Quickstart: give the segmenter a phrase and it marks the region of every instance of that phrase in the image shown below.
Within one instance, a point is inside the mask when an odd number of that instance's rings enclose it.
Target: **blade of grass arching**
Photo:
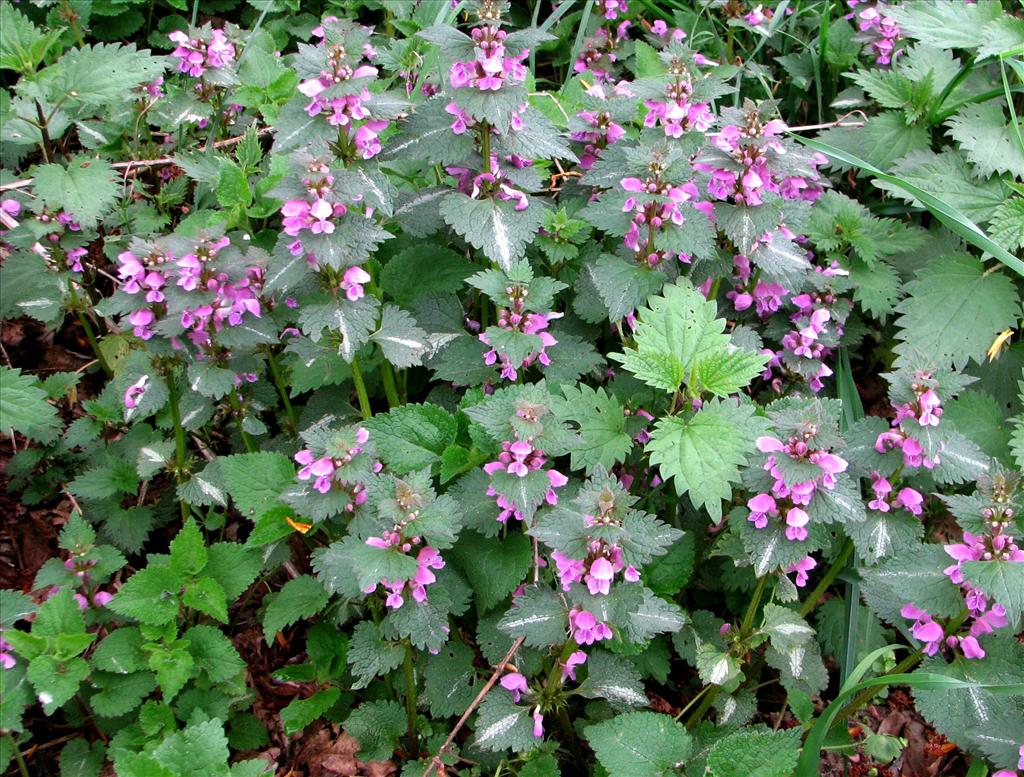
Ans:
[[[1024,277],[1024,261],[1015,257],[1004,248],[996,243],[979,227],[961,212],[940,198],[897,176],[885,172],[856,156],[834,146],[817,140],[802,138],[790,132],[789,135],[808,147],[827,156],[863,170],[906,191],[918,200],[945,226],[969,243],[990,254],[1020,275]]]
[[[830,704],[814,724],[805,742],[795,773],[796,777],[817,777],[820,753],[829,729],[848,698],[859,691],[894,685],[905,685],[918,689],[967,691],[985,690],[991,693],[1014,695],[1024,692],[1024,683],[993,684],[964,681],[938,673],[920,672],[902,673],[881,676],[846,686]]]
[[[819,33],[818,51],[813,55],[812,60],[814,67],[814,76],[818,122],[824,124],[824,102],[822,73],[826,63],[826,57],[828,49],[828,35],[831,22],[831,0],[826,0],[820,24]]]
[[[852,569],[852,574],[845,582],[844,629],[842,653],[839,657],[841,684],[845,684],[854,667],[860,640],[860,581],[855,569],[859,565],[855,549],[848,566]],[[863,405],[853,377],[847,348],[841,347],[839,351],[836,367],[836,377],[837,395],[842,403],[842,414],[840,418],[840,429],[845,432],[855,423],[864,417]]]
[[[1004,93],[1010,113],[1010,124],[1015,134],[1022,153],[1024,153],[1024,138],[1021,131],[1021,122],[1017,115],[1015,106],[1012,98],[1011,89],[1007,78],[1004,60],[1000,60],[1000,70],[1003,89]]]
[[[567,66],[566,76],[563,83],[563,88],[573,76],[573,67],[581,49],[583,41],[586,35],[594,5],[595,0],[586,0],[580,23]]]
[[[554,10],[538,28],[542,32],[546,32],[559,21],[559,19],[575,6],[575,2],[563,2],[559,7]],[[539,12],[544,0],[537,0],[533,10],[531,26],[536,28],[539,16]],[[535,72],[536,52],[536,47],[532,47],[530,52],[529,61],[531,72]]]

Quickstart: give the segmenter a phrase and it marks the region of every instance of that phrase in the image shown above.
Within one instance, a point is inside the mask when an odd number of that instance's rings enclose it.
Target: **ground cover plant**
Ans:
[[[1024,12],[1013,0],[563,0],[324,0],[0,0],[0,298],[4,513],[0,543],[0,771],[14,775],[154,777],[292,775],[742,776],[1024,774],[1024,408],[1024,127]]]

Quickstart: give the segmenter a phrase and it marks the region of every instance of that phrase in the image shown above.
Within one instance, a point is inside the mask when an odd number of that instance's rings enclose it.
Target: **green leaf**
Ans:
[[[731,733],[713,744],[708,755],[707,766],[712,777],[788,777],[792,774],[799,755],[801,738],[801,728],[780,731],[771,731],[762,729],[746,730]]]
[[[184,730],[168,735],[151,753],[159,764],[179,775],[207,775],[217,777],[225,774],[229,755],[228,741],[223,731],[223,723],[216,718],[187,726]]]
[[[11,430],[44,443],[55,441],[61,425],[56,408],[47,401],[47,394],[34,377],[22,373],[20,369],[0,365],[0,430],[8,434]]]
[[[211,577],[203,576],[186,585],[182,601],[185,606],[203,613],[223,623],[227,623],[228,619],[226,596],[224,591],[218,581]]]
[[[356,679],[352,687],[356,690],[368,686],[375,677],[387,674],[401,665],[404,657],[404,651],[401,645],[385,641],[382,637],[378,626],[370,621],[363,621],[356,626],[349,644],[347,660]]]
[[[462,290],[464,282],[475,270],[474,265],[460,255],[449,249],[432,243],[409,248],[391,257],[381,273],[381,286],[399,305],[408,305],[417,297],[433,292],[457,292]]]
[[[366,701],[350,714],[344,725],[345,732],[359,741],[359,756],[362,761],[382,761],[390,758],[396,749],[399,737],[404,733],[406,724],[405,712],[399,704],[393,701]]]
[[[438,406],[426,403],[419,405],[405,405],[375,416],[365,423],[381,457],[391,470],[400,475],[427,468],[439,462],[445,449],[455,441],[457,426],[455,418],[446,410]]]
[[[579,442],[571,448],[571,469],[584,469],[590,471],[599,466],[609,469],[615,464],[625,459],[632,449],[633,441],[626,429],[626,417],[623,407],[614,395],[609,395],[602,386],[595,389],[581,383],[574,386],[563,386],[562,390],[565,400],[557,404],[556,413],[560,418],[574,422],[578,425]]]
[[[181,587],[181,580],[169,567],[150,564],[130,577],[107,606],[116,613],[133,618],[145,624],[162,625],[173,622],[178,615],[179,605],[178,597]]]
[[[678,766],[688,758],[692,749],[691,737],[680,723],[673,721],[669,716],[652,712],[635,712],[617,716],[586,728],[585,735],[592,747],[598,760],[611,777],[665,777],[678,774]]]
[[[350,535],[320,551],[313,557],[313,565],[318,577],[329,591],[344,590],[340,585],[349,585],[353,577],[360,590],[379,584],[382,580],[404,580],[415,576],[418,567],[415,557],[403,553],[397,548],[381,548],[369,545],[359,538]]]
[[[958,149],[948,148],[938,154],[930,150],[914,151],[892,164],[891,174],[932,194],[977,223],[987,222],[1005,198],[1003,186],[998,179],[980,180]],[[917,197],[899,185],[885,179],[875,179],[874,185],[918,207],[927,207]]]
[[[628,637],[638,644],[650,639],[658,634],[677,632],[688,622],[683,612],[673,603],[662,598],[645,588],[642,592],[642,597],[636,607],[629,612],[627,626]]]
[[[264,634],[268,645],[272,643],[275,633],[303,618],[310,618],[320,612],[327,603],[328,595],[319,581],[308,575],[303,575],[287,582],[280,590],[265,597],[266,607],[262,619]]]
[[[150,654],[148,664],[150,669],[156,673],[158,683],[166,701],[170,702],[193,676],[194,660],[183,641],[178,640],[171,644],[161,645]]]
[[[182,639],[190,644],[188,649],[194,661],[196,668],[206,673],[210,681],[215,683],[226,682],[240,675],[247,666],[226,634],[213,625],[200,624],[189,629],[182,635]]]
[[[205,566],[207,561],[207,550],[202,533],[194,519],[189,518],[184,524],[170,544],[170,568],[180,577],[196,576]]]
[[[862,588],[866,602],[881,618],[891,623],[903,623],[905,619],[900,614],[900,610],[906,603],[911,603],[937,617],[951,617],[958,614],[963,606],[963,598],[959,589],[942,571],[950,562],[941,545],[924,544],[910,549],[876,567],[860,570],[863,578]]]
[[[766,634],[775,648],[785,653],[806,643],[814,637],[815,631],[799,614],[788,608],[769,603],[765,605],[763,612],[764,624],[761,628],[762,633]]]
[[[280,453],[263,451],[258,453],[238,454],[221,458],[221,467],[228,490],[238,509],[242,514],[254,520],[273,508],[280,506],[279,497],[284,490],[295,483],[295,469],[288,457]]]
[[[61,750],[59,761],[61,777],[98,777],[104,764],[106,753],[106,746],[101,742],[95,742],[91,745],[85,738],[76,738],[66,744]]]
[[[896,307],[901,316],[897,320],[899,343],[894,350],[906,361],[916,361],[915,354],[925,355],[936,367],[950,364],[961,370],[970,359],[981,363],[989,346],[997,334],[1006,328],[1014,326],[1020,305],[1017,293],[1011,280],[1000,273],[987,272],[980,260],[965,254],[946,255],[926,265],[906,287],[908,297]]]
[[[465,531],[450,554],[464,572],[471,585],[480,613],[486,612],[501,602],[525,580],[533,561],[531,542],[524,534],[511,534],[501,541],[484,537],[472,531]]]
[[[822,131],[816,140],[797,137],[800,142],[842,163],[841,168],[858,168],[877,175],[883,170],[888,170],[895,161],[914,151],[930,149],[930,134],[924,126],[907,124],[902,111],[885,111],[869,118],[865,126],[856,128],[838,127]]]
[[[98,44],[70,49],[52,66],[43,72],[57,74],[55,87],[60,94],[67,95],[70,103],[88,107],[104,107],[124,98],[135,86],[151,82],[165,71],[165,58],[154,56],[148,50],[138,51],[134,44],[125,45],[115,44]]]
[[[943,421],[952,424],[955,429],[979,446],[984,453],[994,458],[1002,460],[1009,452],[1010,430],[1007,426],[1004,410],[992,396],[982,391],[968,391],[945,403],[944,407]]]
[[[683,381],[697,395],[704,390],[722,397],[738,391],[762,371],[768,357],[734,348],[725,332],[726,320],[717,318],[717,305],[707,299],[684,279],[664,288],[662,295],[649,298],[647,307],[641,309],[634,337],[635,347],[622,354],[611,353],[609,357],[619,362],[639,379],[652,386],[668,392],[675,392]]]
[[[472,702],[476,694],[476,680],[477,676],[474,664],[475,652],[460,642],[453,639],[436,655],[428,656],[423,674],[424,680],[424,693],[433,715],[439,718],[460,715]]]
[[[958,48],[971,49],[980,46],[984,40],[983,31],[988,24],[1002,16],[1002,9],[998,0],[981,0],[975,4],[966,4],[938,2],[918,2],[886,8],[885,15],[892,17],[899,23],[905,35],[912,37],[937,48]]]
[[[280,711],[281,721],[285,734],[289,736],[299,733],[307,726],[322,716],[337,703],[341,695],[341,690],[337,687],[332,686],[319,690],[310,697],[303,699],[296,698]]]
[[[300,328],[315,343],[323,339],[324,330],[339,335],[341,341],[337,351],[349,364],[360,348],[367,342],[377,325],[379,302],[374,298],[364,297],[353,302],[346,299],[337,299],[324,303],[315,303],[301,306],[298,320]]]
[[[1024,247],[1024,197],[1013,197],[1003,201],[992,215],[990,226],[990,232],[992,239],[1009,251],[1018,251]]]
[[[1024,563],[1012,561],[993,560],[991,561],[968,561],[960,564],[965,581],[980,589],[995,603],[1001,604],[1005,609],[1011,628],[1016,625],[1024,609]]]
[[[228,602],[232,602],[247,589],[260,572],[262,565],[262,559],[258,553],[236,542],[226,541],[214,543],[208,547],[208,559],[203,575],[215,579],[220,585]]]
[[[16,10],[10,2],[2,2],[0,6],[0,69],[14,70],[26,75],[33,73],[45,57],[50,48],[57,42],[64,32],[64,27],[55,27],[44,33],[37,28],[26,15]]]
[[[517,753],[531,750],[537,745],[537,739],[533,735],[533,721],[528,707],[518,706],[514,703],[508,693],[490,693],[480,705],[475,726],[474,746],[486,751],[498,752],[510,749]]]
[[[731,500],[732,484],[739,482],[739,469],[754,452],[754,440],[768,430],[768,421],[754,414],[754,406],[747,404],[737,405],[731,401],[711,400],[690,417],[670,416],[658,420],[646,449],[665,480],[674,479],[677,494],[688,494],[695,507],[706,509],[716,523],[722,518],[721,500]]]
[[[37,196],[49,207],[54,210],[62,209],[71,215],[85,228],[94,227],[102,216],[106,214],[118,198],[119,188],[113,168],[105,160],[79,155],[70,158],[67,168],[59,164],[38,165],[30,171],[35,178],[34,189]]]
[[[949,128],[948,134],[959,144],[969,160],[977,166],[981,174],[986,176],[998,173],[1007,173],[1019,179],[1024,178],[1024,151],[1012,127],[1008,125],[1006,116],[998,100],[966,105],[945,123]]]
[[[524,644],[528,647],[544,648],[564,642],[568,631],[568,612],[565,605],[556,593],[547,587],[534,584],[526,587],[522,595],[513,600],[512,609],[504,615],[497,625],[499,629],[513,637],[524,637]]]
[[[619,257],[603,253],[595,262],[588,262],[584,267],[585,278],[592,284],[607,311],[608,317],[612,322],[618,322],[624,317],[646,302],[649,296],[662,288],[666,278],[662,272],[628,262]]]
[[[124,715],[139,707],[143,702],[157,687],[157,678],[152,672],[146,671],[135,672],[128,674],[120,674],[93,671],[89,683],[100,690],[89,697],[89,705],[93,712],[103,717],[114,718]]]
[[[616,711],[627,710],[632,707],[647,706],[649,702],[643,688],[642,679],[637,669],[627,658],[615,655],[603,650],[594,650],[588,655],[587,666],[587,678],[579,685],[578,692],[586,698],[607,700]]]
[[[449,194],[441,203],[440,211],[445,221],[459,234],[507,273],[512,267],[514,262],[524,256],[526,245],[531,242],[542,221],[543,208],[536,198],[531,201],[530,206],[521,212],[517,212],[512,202],[494,199],[473,199],[466,195],[457,192]]]
[[[220,169],[216,192],[217,202],[224,208],[246,208],[253,203],[253,195],[246,174],[238,165],[229,160],[222,158],[220,162]]]
[[[393,305],[384,305],[382,312],[380,328],[369,337],[380,346],[385,358],[394,366],[401,369],[420,365],[425,355],[431,352],[432,348],[430,340],[427,334],[409,313]]]
[[[27,676],[36,690],[38,699],[43,705],[43,710],[47,716],[51,715],[78,692],[80,685],[89,675],[89,668],[84,659],[77,657],[63,661],[49,655],[43,655],[34,659],[29,663]]]

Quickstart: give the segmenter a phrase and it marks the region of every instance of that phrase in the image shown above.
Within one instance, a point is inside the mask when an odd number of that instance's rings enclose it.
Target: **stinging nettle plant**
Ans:
[[[850,756],[884,769],[907,744],[863,712],[895,685],[911,687],[915,714],[960,748],[951,767],[1004,777],[1024,773],[1024,524],[1024,358],[1022,308],[1024,19],[1000,0],[872,2],[579,2],[512,4],[498,0],[334,3],[104,0],[20,5],[0,0],[0,316],[69,350],[75,370],[54,370],[12,336],[0,374],[0,426],[10,442],[4,473],[21,506],[56,516],[49,558],[0,590],[0,767],[16,773],[250,776],[305,769],[317,742],[333,741],[352,770],[387,760],[404,775],[815,775]],[[49,751],[50,728],[70,733]]]

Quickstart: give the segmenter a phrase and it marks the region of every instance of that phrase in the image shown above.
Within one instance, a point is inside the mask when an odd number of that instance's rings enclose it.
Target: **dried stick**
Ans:
[[[175,159],[171,157],[163,157],[155,159],[139,160],[134,160],[112,163],[112,168],[126,171],[125,178],[127,178],[129,171],[135,168],[164,166],[175,163]],[[34,178],[28,178],[0,185],[0,191],[5,191],[19,189],[31,186],[34,182]],[[214,148],[221,148],[233,145],[242,141],[245,136],[241,135],[236,137],[223,140],[214,144]],[[264,135],[273,131],[273,127],[265,127],[257,131],[257,135]]]
[[[497,682],[506,665],[510,662],[523,643],[526,637],[519,637],[514,642],[504,657],[498,664],[488,681],[460,718],[438,751],[437,755],[433,757],[422,777],[429,777],[432,771],[436,770],[439,777],[444,774],[444,767],[441,758],[452,744],[456,736],[473,712],[479,705]]]

